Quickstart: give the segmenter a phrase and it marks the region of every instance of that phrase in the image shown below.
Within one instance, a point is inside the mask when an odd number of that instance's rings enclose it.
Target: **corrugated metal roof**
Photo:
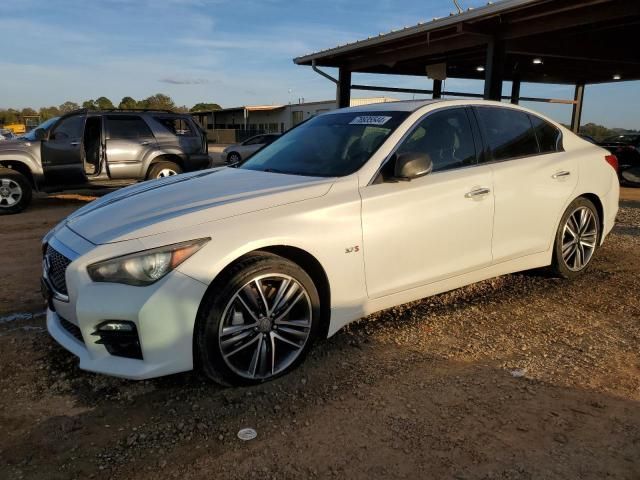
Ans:
[[[368,47],[414,35],[449,26],[462,22],[487,18],[537,3],[542,3],[550,0],[504,0],[496,3],[490,2],[485,6],[477,8],[469,8],[461,13],[452,13],[447,17],[440,18],[434,17],[430,22],[420,22],[415,25],[385,33],[381,33],[377,36],[341,45],[298,57],[293,60],[295,64],[309,64],[314,60],[329,56],[345,53],[355,49]]]

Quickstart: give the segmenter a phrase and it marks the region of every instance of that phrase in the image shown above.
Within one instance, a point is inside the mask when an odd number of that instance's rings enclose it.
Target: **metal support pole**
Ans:
[[[520,98],[520,93],[521,81],[519,77],[514,77],[512,81],[512,87],[510,100],[512,104],[519,104]]]
[[[485,81],[484,98],[488,100],[495,100],[500,101],[502,97],[502,88],[504,69],[505,55],[505,46],[503,41],[491,39],[487,45],[485,72]]]
[[[577,84],[575,88],[573,109],[572,113],[571,128],[573,132],[578,133],[580,128],[582,111],[584,95],[585,84]]]
[[[433,93],[432,98],[435,99],[440,99],[442,96],[442,80],[433,79]]]
[[[351,72],[343,67],[339,67],[339,74],[337,90],[337,98],[336,100],[338,108],[350,107],[351,82]]]

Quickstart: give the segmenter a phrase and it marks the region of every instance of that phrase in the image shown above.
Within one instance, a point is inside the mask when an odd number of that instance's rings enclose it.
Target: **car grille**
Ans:
[[[57,292],[66,295],[68,294],[65,275],[67,267],[72,261],[54,249],[49,245],[47,248],[46,255],[48,258],[49,269],[47,275],[52,285]]]
[[[78,340],[83,343],[84,342],[81,331],[78,326],[72,323],[61,317],[60,318],[60,322],[62,327],[69,333]]]

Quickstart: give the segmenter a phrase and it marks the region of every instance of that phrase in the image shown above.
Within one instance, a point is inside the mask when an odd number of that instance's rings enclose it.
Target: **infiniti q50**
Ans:
[[[507,273],[543,267],[569,279],[584,272],[613,226],[618,207],[619,190],[615,157],[542,115],[517,106],[493,102],[444,100],[399,102],[343,109],[322,114],[292,129],[235,168],[224,167],[147,182],[109,194],[72,214],[44,238],[42,290],[48,302],[47,323],[50,335],[79,358],[82,369],[139,380],[199,368],[211,379],[225,384],[251,384],[269,380],[290,370],[302,361],[316,339],[333,335],[348,323],[373,312]]]

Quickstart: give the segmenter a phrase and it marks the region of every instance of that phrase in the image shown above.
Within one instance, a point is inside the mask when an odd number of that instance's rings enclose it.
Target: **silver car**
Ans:
[[[278,138],[281,134],[262,134],[251,137],[243,142],[226,147],[222,153],[222,159],[231,165],[245,160],[266,145],[270,144]]]
[[[16,137],[14,133],[11,130],[7,129],[0,129],[0,141],[9,140],[15,139]]]
[[[57,191],[94,185],[107,186],[119,186],[137,181],[167,177],[187,171],[199,170],[210,166],[206,136],[190,116],[161,110],[115,110],[95,111],[80,110],[48,120],[19,139],[0,142],[0,214],[19,213],[30,203],[32,189],[44,191]]]

